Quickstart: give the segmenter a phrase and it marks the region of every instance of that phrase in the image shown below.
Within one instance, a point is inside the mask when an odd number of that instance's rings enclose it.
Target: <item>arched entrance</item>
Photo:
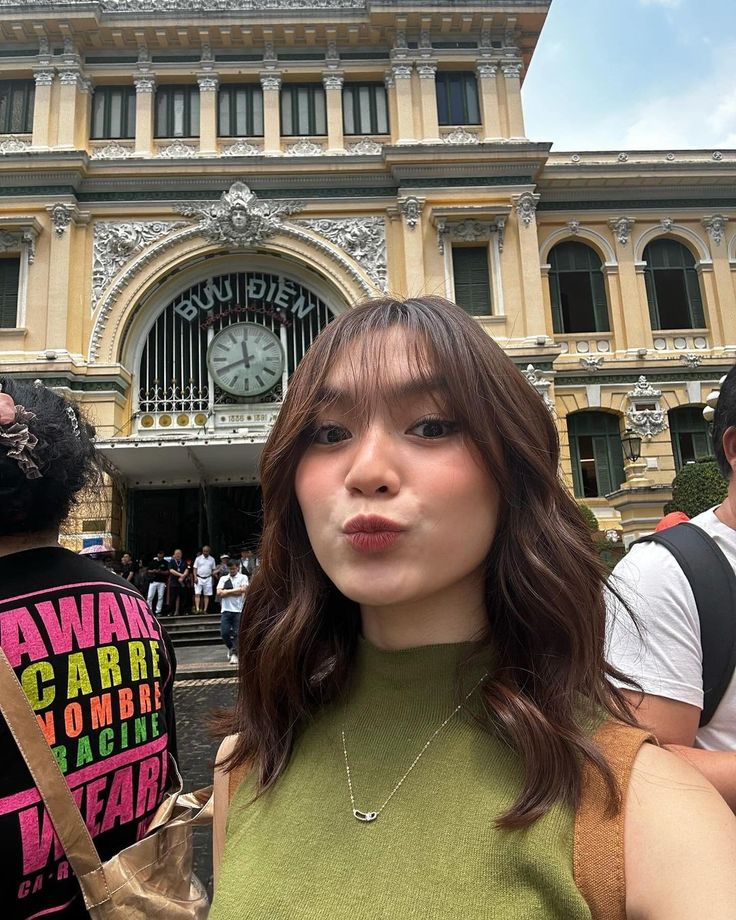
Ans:
[[[127,484],[126,544],[139,558],[180,547],[188,558],[206,541],[217,554],[257,543],[261,525],[258,465],[262,448],[280,408],[291,375],[315,337],[347,305],[335,303],[332,291],[310,272],[285,259],[256,253],[213,258],[192,266],[160,284],[157,291],[141,303],[129,322],[123,351],[125,363],[133,373],[131,434],[102,444],[102,449]]]

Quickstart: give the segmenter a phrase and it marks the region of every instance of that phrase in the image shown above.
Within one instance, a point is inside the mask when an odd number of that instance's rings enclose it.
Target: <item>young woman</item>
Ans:
[[[574,501],[558,479],[559,449],[555,426],[546,407],[503,351],[459,308],[439,298],[372,301],[334,320],[309,350],[295,374],[261,462],[264,503],[263,562],[247,595],[240,640],[239,693],[231,729],[237,736],[221,748],[233,775],[250,766],[232,801],[211,919],[288,920],[402,918],[541,920],[623,916],[638,920],[724,919],[736,917],[736,820],[711,786],[684,762],[641,740],[604,661],[604,572]],[[585,897],[576,883],[591,858],[619,879],[620,912],[597,889]],[[595,841],[609,823],[621,830],[603,849],[596,851]],[[591,797],[600,786],[600,820],[591,820]],[[227,794],[219,774],[216,810],[221,816]],[[600,748],[616,720],[615,741]],[[222,841],[216,825],[216,859]]]
[[[93,432],[77,406],[38,383],[0,377],[0,647],[19,680],[104,861],[139,839],[164,796],[170,753],[175,753],[172,695],[173,653],[136,588],[98,563],[59,546],[59,530],[82,489],[100,487],[100,470],[92,440]],[[79,887],[56,837],[32,776],[5,721],[0,714],[0,898],[6,918],[25,920],[41,917],[88,918]]]

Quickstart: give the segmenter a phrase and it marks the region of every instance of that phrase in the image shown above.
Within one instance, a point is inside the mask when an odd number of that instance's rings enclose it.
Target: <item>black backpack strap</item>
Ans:
[[[710,722],[729,685],[736,667],[736,575],[729,561],[713,539],[702,528],[690,523],[682,523],[663,531],[645,536],[630,545],[649,542],[662,545],[674,556],[688,581],[693,592],[700,622],[703,674],[704,703],[699,723],[701,728]]]

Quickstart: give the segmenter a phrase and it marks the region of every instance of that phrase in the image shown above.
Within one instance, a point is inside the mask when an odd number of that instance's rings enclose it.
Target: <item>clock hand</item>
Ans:
[[[246,339],[244,338],[241,343],[241,346],[243,357],[245,364],[245,366],[248,370],[250,367],[250,359],[252,356],[248,354],[248,347]]]
[[[223,367],[217,367],[216,370],[218,373],[222,373],[240,365],[245,364],[248,368],[249,364],[240,359]]]

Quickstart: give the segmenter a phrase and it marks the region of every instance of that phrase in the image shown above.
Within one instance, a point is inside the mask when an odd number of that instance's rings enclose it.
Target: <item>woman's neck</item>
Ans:
[[[54,528],[50,530],[37,532],[4,536],[0,536],[0,557],[27,550],[49,547],[59,547],[58,539],[59,535],[58,530]]]
[[[376,649],[395,650],[423,646],[467,642],[479,639],[487,628],[488,623],[481,582],[465,582],[451,587],[439,594],[401,604],[377,606],[361,605],[362,634]]]

